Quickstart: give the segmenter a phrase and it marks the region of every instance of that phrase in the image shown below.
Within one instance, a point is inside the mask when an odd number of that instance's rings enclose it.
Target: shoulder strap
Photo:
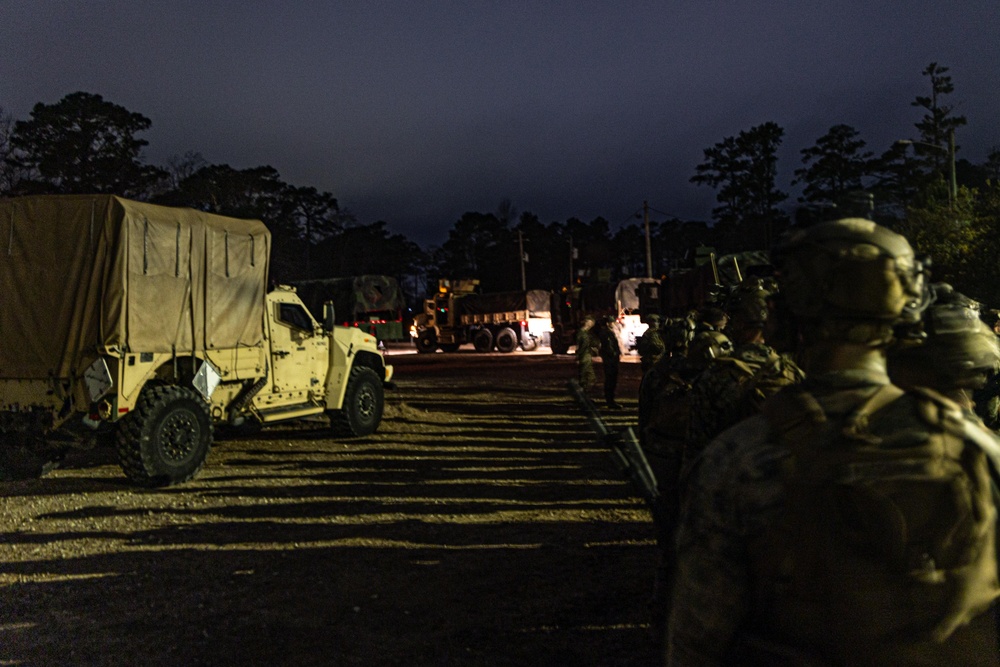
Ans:
[[[853,439],[872,440],[873,436],[868,433],[869,418],[875,413],[906,394],[903,390],[891,384],[881,385],[869,398],[850,414],[842,431],[843,435]]]
[[[747,362],[734,357],[719,357],[714,363],[720,364],[720,367],[728,367],[737,369],[741,374],[747,378],[754,376],[759,369],[753,366]]]
[[[894,385],[888,384],[880,387],[849,415],[842,430],[833,429],[822,407],[813,395],[799,386],[790,386],[780,391],[765,402],[763,412],[774,433],[780,438],[781,442],[794,452],[807,445],[814,446],[818,438],[831,439],[841,435],[854,439],[871,440],[872,436],[867,431],[870,416],[901,397],[905,392]],[[826,429],[827,433],[821,434],[821,429]]]
[[[764,403],[762,411],[771,429],[779,438],[783,444],[789,445],[811,435],[827,422],[827,416],[813,395],[798,386],[791,386],[777,393]]]

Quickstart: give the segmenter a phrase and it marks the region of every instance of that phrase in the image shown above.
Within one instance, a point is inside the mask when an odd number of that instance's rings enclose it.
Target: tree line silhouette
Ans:
[[[390,230],[387,221],[361,222],[332,193],[285,182],[272,166],[236,169],[226,164],[210,164],[196,151],[169,158],[164,166],[144,163],[141,150],[149,143],[138,135],[151,128],[151,120],[92,93],[74,92],[51,104],[36,103],[27,119],[15,119],[0,106],[0,194],[111,193],[140,200],[265,221],[273,235],[272,280],[277,281],[370,274],[395,276],[415,307],[442,277],[477,277],[485,291],[517,290],[522,286],[522,271],[527,288],[558,289],[571,281],[612,280],[635,276],[665,276],[684,267],[693,248],[709,245],[719,254],[768,248],[785,228],[834,216],[857,215],[871,218],[907,236],[917,249],[932,258],[934,279],[951,281],[956,288],[988,304],[1000,303],[1000,239],[1000,148],[994,147],[982,164],[960,158],[954,136],[968,121],[945,102],[955,89],[947,68],[931,62],[923,71],[931,92],[909,103],[922,111],[915,140],[894,143],[878,153],[868,147],[857,128],[836,124],[804,150],[791,183],[802,188],[796,202],[778,186],[778,152],[785,130],[772,121],[741,131],[707,148],[689,181],[715,190],[717,204],[709,221],[679,219],[651,207],[615,225],[605,218],[543,222],[530,211],[520,212],[505,198],[493,212],[467,212],[454,222],[441,246],[425,248]],[[651,263],[647,268],[647,221]]]

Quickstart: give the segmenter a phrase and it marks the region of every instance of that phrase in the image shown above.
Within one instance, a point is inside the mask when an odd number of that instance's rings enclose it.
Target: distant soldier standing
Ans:
[[[647,317],[648,328],[640,337],[635,345],[640,356],[642,373],[645,375],[652,367],[665,353],[666,347],[660,326],[661,319],[659,315],[653,314]]]
[[[995,601],[999,593],[995,540],[997,510],[991,494],[988,458],[1000,455],[1000,441],[948,399],[922,389],[907,393],[889,383],[884,349],[893,339],[893,326],[925,303],[922,269],[906,239],[868,220],[844,219],[794,231],[784,239],[774,257],[781,289],[803,339],[806,381],[778,392],[765,403],[762,414],[745,420],[710,442],[692,471],[678,531],[666,654],[669,665],[1000,665]]]
[[[598,330],[599,346],[604,378],[604,391],[606,404],[609,409],[618,409],[622,407],[615,401],[621,353],[619,338],[615,329],[615,318],[609,314],[603,320],[602,325]]]
[[[595,321],[593,316],[587,315],[583,319],[576,335],[576,355],[578,364],[579,384],[585,390],[592,388],[596,383],[596,375],[594,371],[592,358],[597,344],[597,339],[592,331]]]

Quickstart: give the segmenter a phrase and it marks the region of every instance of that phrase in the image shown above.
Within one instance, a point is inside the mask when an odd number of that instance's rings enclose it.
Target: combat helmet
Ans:
[[[752,332],[756,330],[762,330],[768,318],[769,310],[767,302],[772,293],[765,288],[763,281],[759,278],[750,278],[739,284],[726,301],[725,310],[729,318],[725,331],[737,343],[752,336]]]
[[[730,356],[733,352],[734,348],[732,341],[723,333],[716,331],[705,331],[696,334],[688,346],[687,359],[692,366],[699,368],[705,367],[713,359]]]
[[[981,388],[985,383],[988,373],[1000,370],[1000,347],[997,337],[989,326],[981,320],[979,304],[958,292],[945,282],[932,285],[931,293],[933,301],[924,314],[921,325],[924,340],[919,345],[905,344],[889,350],[888,359],[890,376],[902,385],[927,386],[944,391]]]
[[[911,246],[905,238],[867,219],[845,218],[789,231],[780,242],[772,257],[778,269],[780,289],[803,334],[815,339],[830,339],[873,346],[883,346],[892,340],[892,327],[907,319],[915,321],[930,300],[924,280],[925,264],[917,259]]]
[[[694,334],[694,323],[689,319],[685,317],[669,318],[662,326],[664,341],[666,348],[672,353],[684,354]]]

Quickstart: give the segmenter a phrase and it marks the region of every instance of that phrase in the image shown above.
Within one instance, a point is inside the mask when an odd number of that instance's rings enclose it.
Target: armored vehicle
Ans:
[[[391,381],[392,367],[386,365],[373,336],[360,330],[317,323],[290,286],[267,291],[270,235],[263,223],[137,202],[110,195],[32,196],[0,200],[0,234],[2,238],[0,339],[0,478],[36,474],[68,448],[113,441],[123,473],[137,485],[160,486],[182,482],[196,475],[207,459],[216,426],[258,425],[327,413],[335,433],[356,436],[374,433],[381,420],[385,386]]]

